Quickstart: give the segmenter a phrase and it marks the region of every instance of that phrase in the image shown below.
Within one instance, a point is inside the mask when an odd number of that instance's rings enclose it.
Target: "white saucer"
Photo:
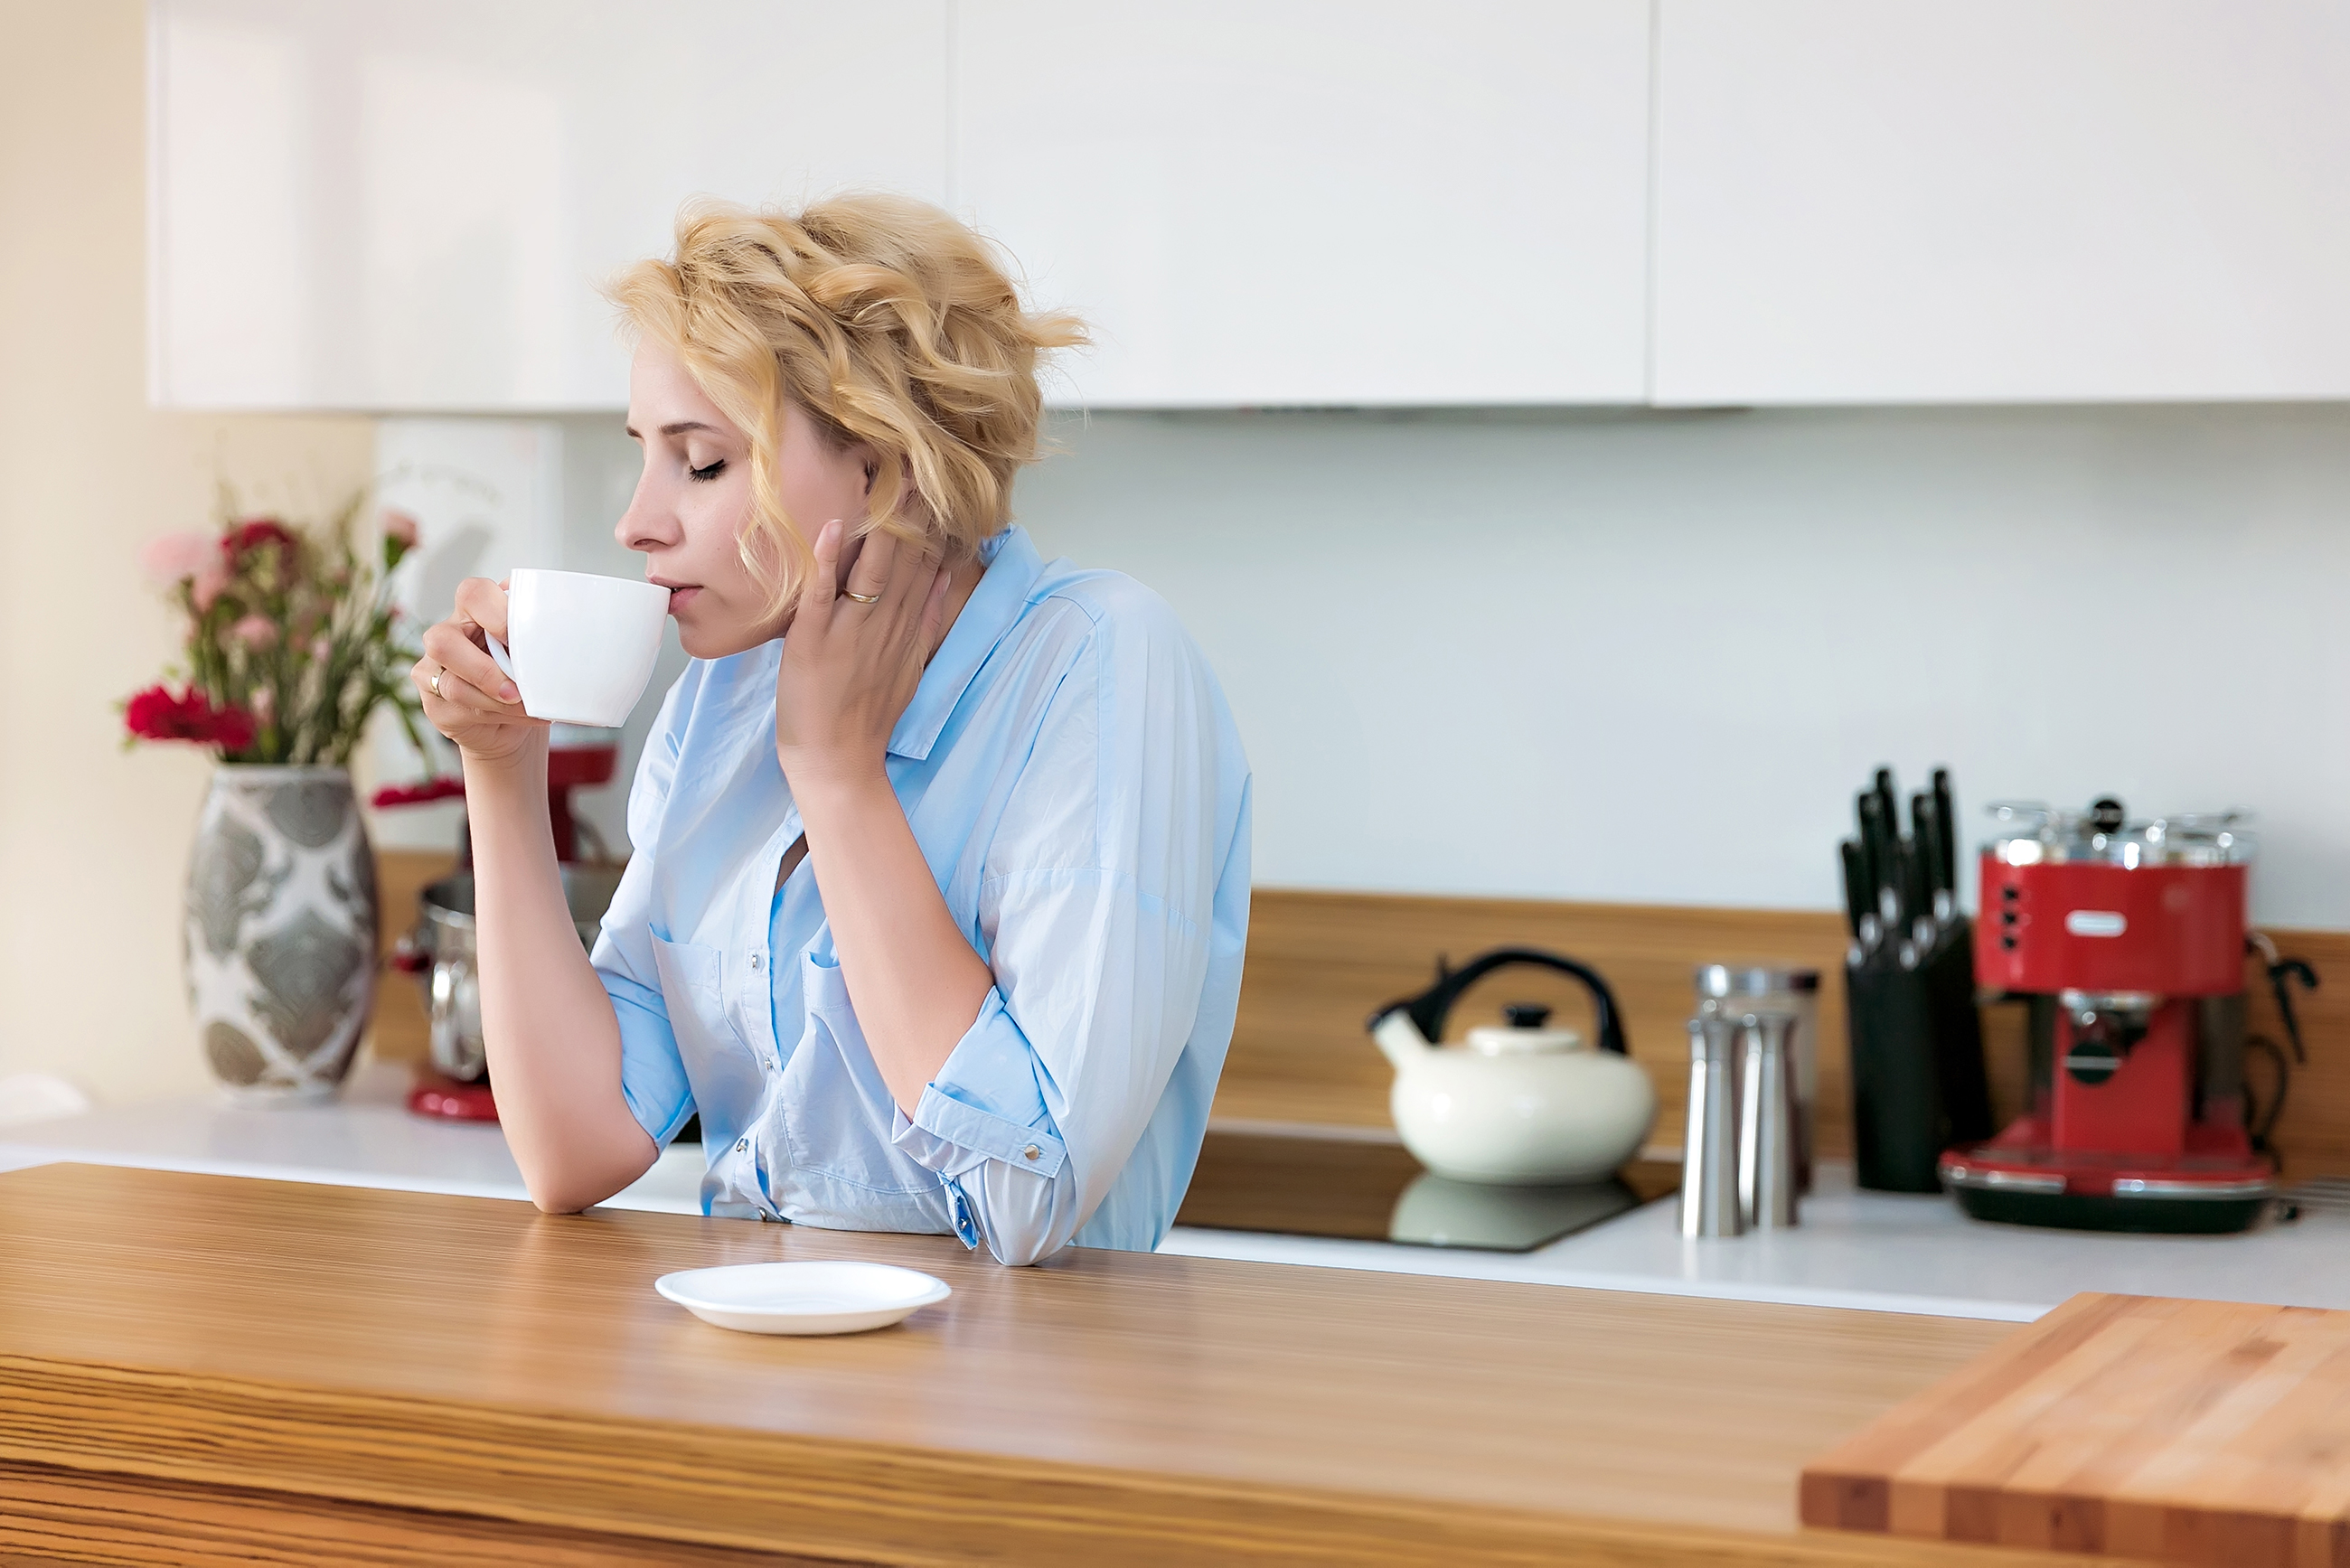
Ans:
[[[859,1332],[895,1324],[915,1311],[948,1299],[951,1287],[928,1274],[895,1266],[862,1262],[781,1262],[707,1268],[667,1274],[655,1281],[656,1291],[707,1323],[724,1328],[756,1334],[812,1335]]]

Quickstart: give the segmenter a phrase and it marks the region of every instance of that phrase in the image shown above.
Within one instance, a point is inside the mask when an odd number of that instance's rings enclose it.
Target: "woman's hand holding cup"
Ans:
[[[525,713],[519,689],[485,650],[485,637],[506,639],[508,595],[503,584],[474,576],[459,584],[452,617],[428,628],[422,641],[423,655],[411,674],[421,693],[425,719],[471,759],[501,763],[517,756],[549,727]]]

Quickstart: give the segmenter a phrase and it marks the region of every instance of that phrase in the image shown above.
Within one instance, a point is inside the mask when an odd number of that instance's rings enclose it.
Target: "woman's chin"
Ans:
[[[729,625],[713,625],[691,612],[674,615],[681,646],[689,658],[708,660],[721,659],[756,647],[772,639],[760,635],[758,628]]]

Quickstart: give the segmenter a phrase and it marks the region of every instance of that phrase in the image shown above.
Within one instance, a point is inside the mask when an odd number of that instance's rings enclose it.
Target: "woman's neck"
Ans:
[[[975,591],[986,570],[986,563],[974,556],[962,560],[949,569],[949,585],[941,624],[936,637],[925,654],[925,666],[934,657]]]

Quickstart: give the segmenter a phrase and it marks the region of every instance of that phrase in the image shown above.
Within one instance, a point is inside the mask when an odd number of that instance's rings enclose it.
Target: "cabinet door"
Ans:
[[[1211,0],[1147,5],[1086,0],[962,0],[956,26],[957,204],[1009,248],[1045,300],[1080,309],[1099,337],[1058,399],[1097,406],[1628,402],[1645,398],[1648,0],[1454,1]]]
[[[624,407],[627,365],[597,283],[629,260],[669,251],[676,209],[692,194],[786,202],[845,185],[887,186],[936,201],[945,197],[946,0],[154,0],[151,36],[151,392],[158,403],[187,407],[500,410]]]
[[[1688,403],[2340,398],[2350,391],[2350,5],[2324,0],[1659,0],[1655,377],[1659,401]]]

